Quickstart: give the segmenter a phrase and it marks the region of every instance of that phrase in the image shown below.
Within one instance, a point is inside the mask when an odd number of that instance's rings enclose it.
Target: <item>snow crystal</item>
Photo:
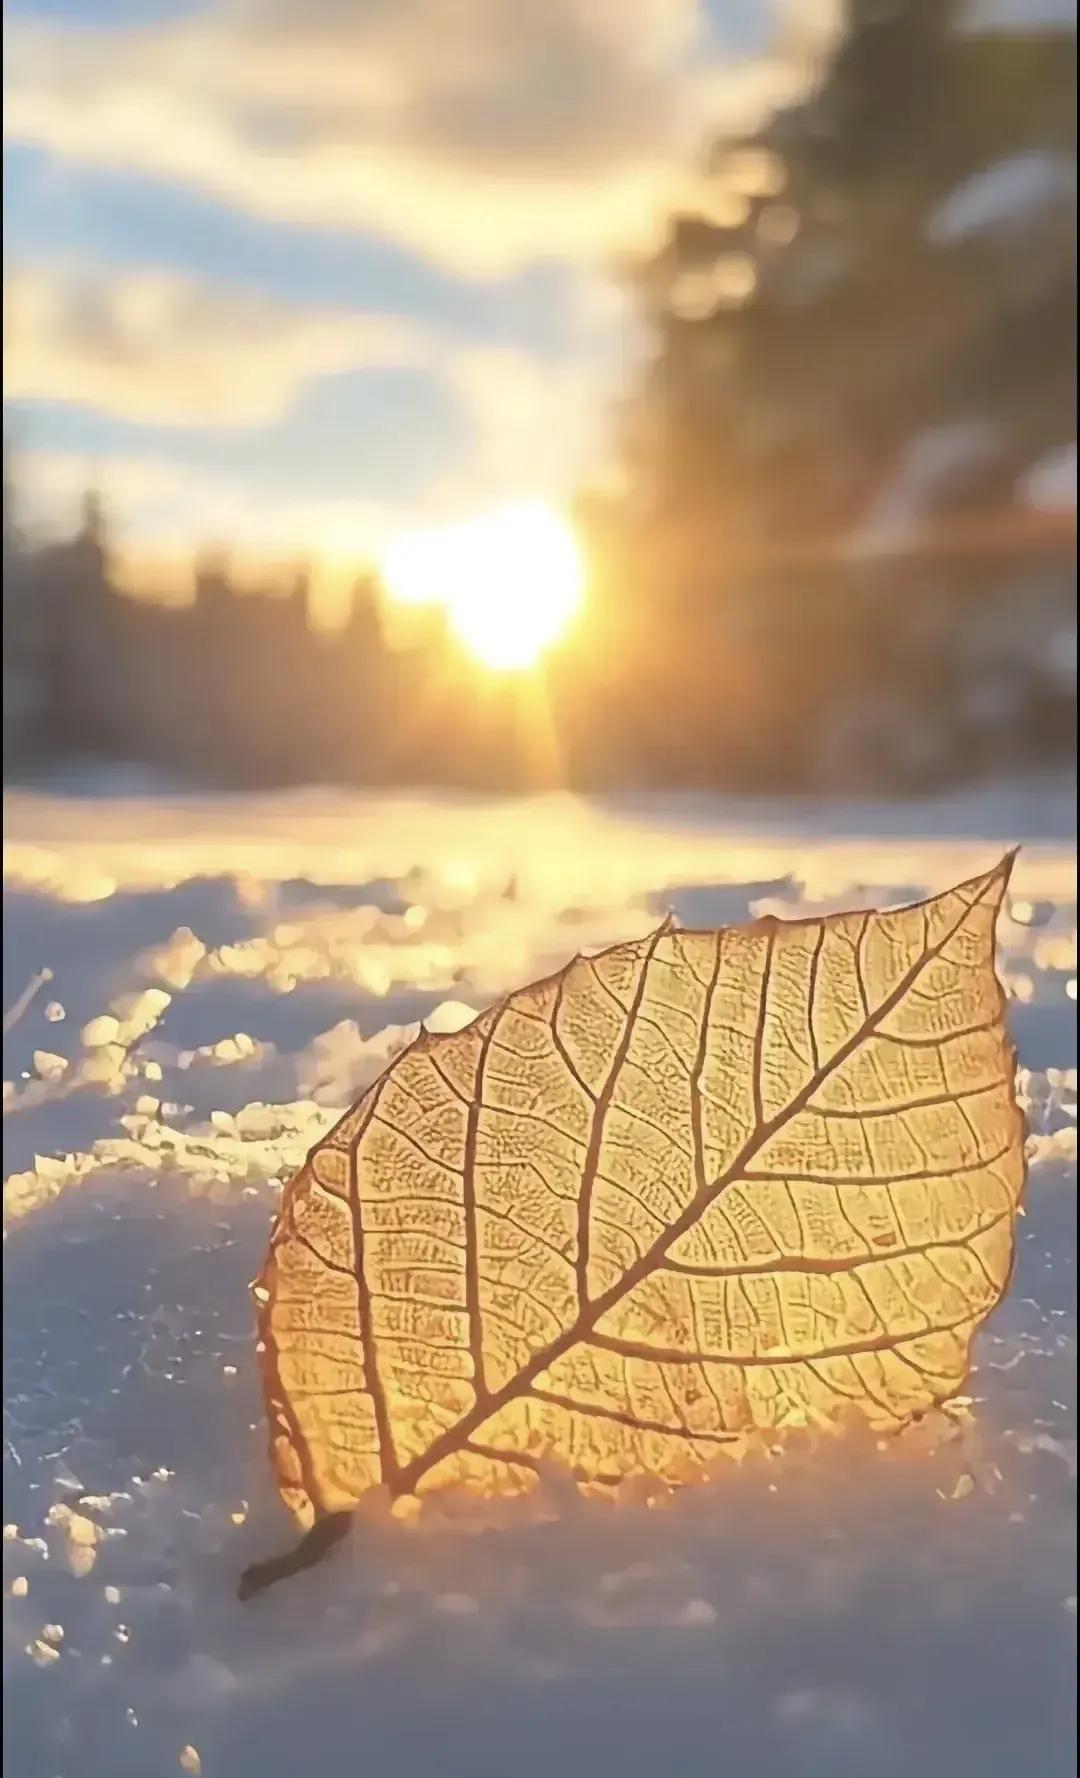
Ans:
[[[41,1050],[34,1050],[32,1059],[34,1071],[41,1079],[47,1082],[54,1083],[60,1079],[68,1067],[68,1059],[55,1053]]]

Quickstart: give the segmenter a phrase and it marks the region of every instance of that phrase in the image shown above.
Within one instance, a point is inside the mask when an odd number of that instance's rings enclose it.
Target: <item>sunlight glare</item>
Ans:
[[[453,632],[477,660],[489,668],[512,671],[534,667],[546,649],[562,638],[580,605],[583,576],[580,554],[569,526],[541,502],[522,502],[450,527],[408,534],[394,541],[383,555],[382,570],[388,593],[396,602],[409,605],[438,604],[445,608]]]

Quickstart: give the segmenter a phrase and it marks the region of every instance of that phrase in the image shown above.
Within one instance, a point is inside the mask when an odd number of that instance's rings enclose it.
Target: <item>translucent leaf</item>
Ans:
[[[585,1481],[645,1474],[685,1480],[750,1430],[833,1423],[853,1414],[888,1429],[956,1393],[967,1374],[972,1334],[1002,1296],[1012,1267],[1014,1217],[1024,1177],[1023,1131],[994,960],[994,928],[1012,859],[921,906],[707,932],[662,927],[519,990],[454,1034],[421,1034],[322,1141],[286,1190],[257,1292],[272,1451],[283,1498],[304,1527],[349,1510],[376,1484],[399,1496],[453,1483],[494,1491],[527,1486],[538,1462],[565,1464]]]

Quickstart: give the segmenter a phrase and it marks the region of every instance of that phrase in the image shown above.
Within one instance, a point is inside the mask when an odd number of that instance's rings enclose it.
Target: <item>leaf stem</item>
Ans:
[[[278,1582],[320,1562],[347,1534],[353,1522],[353,1512],[348,1511],[329,1514],[317,1519],[297,1545],[290,1551],[251,1565],[242,1572],[237,1590],[238,1600],[247,1601]]]

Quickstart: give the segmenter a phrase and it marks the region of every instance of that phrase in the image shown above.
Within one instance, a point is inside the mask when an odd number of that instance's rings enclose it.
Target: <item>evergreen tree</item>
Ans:
[[[673,219],[666,248],[639,279],[658,342],[652,371],[631,418],[628,452],[651,518],[679,527],[693,554],[710,535],[752,544],[827,535],[865,515],[921,430],[982,421],[1000,432],[996,449],[972,444],[970,470],[982,478],[987,499],[1000,502],[1009,476],[1040,450],[1074,437],[1075,297],[1075,86],[1072,36],[965,33],[955,0],[852,0],[840,44],[816,91],[746,142],[718,144],[711,159],[712,205]]]
[[[923,782],[950,767],[976,765],[988,738],[969,715],[968,643],[993,630],[992,605],[1033,585],[996,561],[999,537],[1028,523],[1017,499],[1021,476],[1050,449],[1075,439],[1075,33],[979,33],[956,0],[850,0],[842,36],[814,92],[749,138],[714,145],[698,209],[672,217],[665,246],[636,279],[656,350],[626,418],[625,453],[631,492],[601,551],[608,583],[621,590],[628,682],[645,688],[633,715],[645,749],[648,726],[664,728],[672,776],[812,784],[828,756],[864,773],[867,784]],[[1068,545],[1050,566],[1053,596],[1068,596]],[[1030,704],[1053,697],[1033,667],[1023,694]],[[897,549],[907,556],[901,568],[880,566]],[[715,691],[696,683],[707,660]],[[1036,732],[1028,706],[1022,745]]]

